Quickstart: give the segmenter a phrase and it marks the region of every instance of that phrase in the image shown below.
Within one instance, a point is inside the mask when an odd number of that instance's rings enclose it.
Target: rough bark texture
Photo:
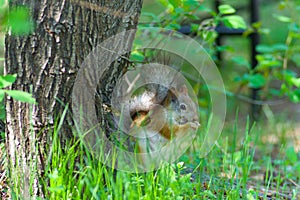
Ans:
[[[20,194],[25,200],[33,196],[44,196],[38,180],[43,172],[47,153],[44,148],[49,140],[48,132],[52,128],[57,116],[64,110],[64,106],[71,101],[72,87],[78,71],[82,62],[91,51],[95,47],[105,39],[121,31],[131,29],[136,27],[143,0],[88,0],[84,1],[74,0],[53,0],[49,1],[23,0],[10,1],[10,7],[24,5],[29,7],[35,26],[34,31],[28,36],[15,36],[9,32],[6,36],[6,53],[5,74],[17,74],[17,80],[11,89],[32,92],[38,104],[30,105],[7,98],[6,105],[7,114],[6,135],[6,146],[10,169],[9,173],[13,188],[20,188]],[[125,67],[118,62],[113,65],[110,70],[106,72],[105,81],[105,86],[100,86],[103,90],[102,94],[108,94],[117,77],[122,73]]]

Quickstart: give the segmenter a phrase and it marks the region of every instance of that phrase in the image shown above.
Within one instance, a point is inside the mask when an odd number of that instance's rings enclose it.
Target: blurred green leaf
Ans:
[[[188,18],[188,19],[195,20],[200,20],[200,19],[197,15],[191,14],[185,14],[184,16]]]
[[[263,87],[265,85],[266,81],[263,75],[259,74],[244,74],[242,77],[238,76],[234,79],[234,81],[239,82],[242,84],[248,83],[248,87],[256,89]]]
[[[258,54],[256,57],[256,58],[258,61],[271,60],[269,61],[273,60],[276,60],[276,57],[274,55],[270,54]]]
[[[222,21],[224,24],[226,26],[230,28],[239,29],[239,28],[242,29],[246,29],[246,27],[247,27],[245,22],[243,18],[237,15],[230,15],[232,16],[228,16],[222,17]]]
[[[271,61],[266,60],[261,62],[260,62],[258,66],[257,64],[256,70],[259,71],[268,69],[273,68],[279,67],[283,64],[279,61],[275,60]]]
[[[212,42],[216,39],[217,35],[218,34],[214,31],[202,31],[202,36],[204,40],[208,42]]]
[[[278,7],[279,10],[282,10],[286,8],[286,2],[282,2],[284,1],[280,2],[279,6]]]
[[[262,26],[262,22],[260,21],[256,22],[255,22],[251,24],[253,28],[258,29],[260,29]]]
[[[200,25],[195,23],[192,23],[191,25],[191,29],[193,32],[197,32],[199,29]]]
[[[223,45],[221,46],[217,46],[217,50],[221,52],[223,51],[230,52],[234,52],[234,48],[231,46],[227,45]]]
[[[300,78],[298,78],[292,77],[291,79],[291,83],[297,87],[300,88]]]
[[[172,4],[173,7],[176,8],[180,7],[182,2],[181,0],[169,0],[170,4]]]
[[[282,43],[278,43],[273,45],[260,44],[256,46],[256,50],[260,53],[272,53],[276,51],[286,51],[288,48],[286,44]]]
[[[277,44],[272,45],[273,50],[276,51],[286,51],[288,48],[289,47],[285,44],[281,43],[277,43]]]
[[[271,31],[269,30],[271,29],[265,28],[260,28],[258,31],[259,33],[267,35],[268,33],[269,35]]]
[[[291,37],[298,39],[300,39],[300,33],[296,33],[292,32],[290,34]]]
[[[0,88],[4,88],[9,86],[13,84],[15,81],[17,76],[15,73],[14,75],[10,75],[0,76]]]
[[[27,103],[34,104],[36,103],[35,99],[32,96],[32,94],[26,92],[15,90],[5,90],[6,93],[13,98],[19,101]]]
[[[246,66],[249,70],[251,67],[251,65],[248,60],[247,61],[244,57],[240,56],[236,56],[231,59],[231,60],[239,65],[244,66]]]
[[[228,5],[220,5],[218,8],[219,12],[222,14],[232,14],[236,12],[236,11],[232,6]]]
[[[247,78],[249,82],[249,84],[248,84],[250,88],[258,89],[259,88],[263,87],[265,85],[266,81],[263,75],[259,74],[255,74],[253,75],[249,75]]]
[[[273,14],[273,17],[277,19],[278,21],[285,22],[292,22],[292,19],[289,17],[281,15]]]
[[[256,46],[256,50],[260,53],[272,53],[273,51],[273,49],[270,45],[260,44]]]
[[[181,25],[175,22],[169,24],[165,27],[168,29],[170,29],[177,30],[181,28]]]
[[[280,90],[282,93],[287,93],[288,92],[288,88],[286,84],[284,83],[282,83]]]
[[[289,91],[288,94],[289,97],[291,101],[295,103],[299,103],[300,101],[300,89],[297,89],[293,91]]]
[[[7,7],[8,9],[8,0],[0,0],[0,11],[3,12]]]
[[[33,29],[33,24],[31,20],[31,18],[29,14],[29,10],[25,7],[18,7],[11,10],[8,15],[8,24],[11,28],[13,33],[16,34],[26,34],[30,33]]]

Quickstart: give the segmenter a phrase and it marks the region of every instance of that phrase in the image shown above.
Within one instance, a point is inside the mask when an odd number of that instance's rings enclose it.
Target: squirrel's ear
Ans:
[[[184,86],[183,84],[183,86],[179,88],[179,93],[184,94],[188,94],[188,89],[185,84]]]

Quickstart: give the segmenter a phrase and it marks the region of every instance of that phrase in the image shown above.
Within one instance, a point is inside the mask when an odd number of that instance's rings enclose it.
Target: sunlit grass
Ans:
[[[52,147],[51,162],[48,162],[45,176],[43,180],[45,190],[47,195],[47,199],[168,199],[251,199],[273,197],[279,199],[283,199],[287,196],[296,199],[297,189],[300,190],[292,182],[296,183],[299,182],[300,173],[298,167],[300,162],[295,151],[292,147],[280,146],[282,147],[273,146],[271,153],[268,145],[262,144],[261,139],[265,133],[260,126],[255,126],[250,127],[249,122],[241,133],[237,123],[228,129],[233,134],[244,134],[243,144],[229,151],[229,146],[222,143],[226,142],[226,138],[221,138],[222,145],[217,146],[204,158],[199,158],[199,152],[190,150],[183,155],[179,160],[172,164],[166,164],[158,170],[147,173],[129,173],[115,170],[106,166],[97,159],[97,156],[91,155],[79,139],[70,140],[63,148],[60,144],[58,137],[56,137],[57,131],[53,132],[55,140],[53,140]],[[278,151],[278,153],[273,155],[272,151]],[[284,156],[289,152],[289,156]],[[289,169],[291,166],[293,170]]]
[[[289,123],[287,128],[286,118],[282,119],[273,118],[270,123],[262,122],[250,126],[249,120],[243,125],[237,118],[233,124],[227,124],[217,144],[207,156],[201,158],[199,150],[202,140],[194,142],[190,149],[178,160],[171,164],[165,164],[160,169],[146,173],[130,173],[116,170],[105,165],[100,160],[99,155],[91,154],[82,141],[77,137],[65,141],[63,145],[59,135],[61,126],[64,120],[65,111],[52,130],[51,137],[51,142],[45,151],[48,159],[46,163],[44,174],[40,179],[47,199],[152,199],[266,199],[270,198],[277,199],[299,199],[300,164],[297,140],[291,133],[296,124]],[[10,185],[13,196],[17,200],[20,193],[20,177],[11,178],[6,182],[16,181],[15,185]],[[8,193],[7,187],[2,187],[2,193]],[[235,141],[237,135],[242,136],[243,140]],[[5,152],[3,142],[0,149]],[[199,132],[203,135],[204,128]],[[74,135],[78,135],[78,132],[74,131]]]

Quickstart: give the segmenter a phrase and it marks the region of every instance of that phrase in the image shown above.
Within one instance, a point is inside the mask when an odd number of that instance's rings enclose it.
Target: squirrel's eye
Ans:
[[[184,104],[180,104],[180,109],[182,110],[186,110],[186,105]]]

